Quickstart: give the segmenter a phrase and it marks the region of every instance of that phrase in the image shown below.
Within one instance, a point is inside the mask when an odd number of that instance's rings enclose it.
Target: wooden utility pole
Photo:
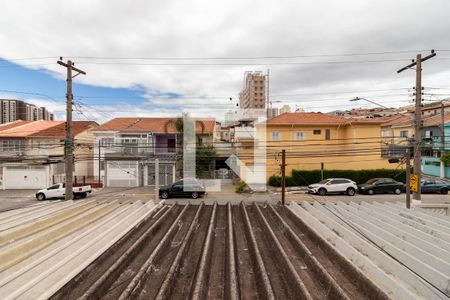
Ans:
[[[66,107],[66,130],[65,149],[64,153],[65,157],[65,172],[66,176],[65,185],[65,200],[73,200],[73,171],[74,167],[73,144],[72,117],[73,96],[72,91],[72,79],[80,74],[86,75],[86,73],[78,68],[74,67],[74,63],[69,59],[66,63],[62,61],[62,56],[57,63],[67,68],[67,89],[66,100],[67,98]],[[72,75],[72,71],[78,72],[76,73],[78,74]]]
[[[286,163],[286,152],[283,148],[281,155],[282,153],[281,171],[281,201],[282,205],[285,205],[285,181]]]
[[[415,99],[415,132],[414,165],[414,173],[417,175],[419,184],[418,185],[418,191],[413,194],[415,200],[421,200],[421,189],[420,185],[421,179],[421,151],[422,135],[421,131],[422,125],[422,118],[421,120],[422,112],[422,105],[421,101],[422,91],[421,77],[422,71],[421,63],[437,55],[436,54],[433,49],[430,55],[422,58],[421,54],[418,54],[415,61],[399,70],[396,72],[398,73],[416,66],[416,76]]]

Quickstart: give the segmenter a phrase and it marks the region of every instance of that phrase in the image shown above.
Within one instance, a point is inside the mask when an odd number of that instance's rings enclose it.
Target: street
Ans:
[[[275,192],[257,193],[235,193],[234,186],[225,184],[222,188],[220,192],[210,192],[200,199],[194,200],[187,198],[172,198],[166,199],[167,203],[172,203],[177,202],[181,204],[192,203],[203,201],[207,204],[212,204],[216,202],[219,204],[225,204],[229,202],[236,205],[242,201],[247,203],[258,202],[266,202],[274,204],[281,200],[281,195]],[[390,194],[362,195],[358,194],[354,196],[340,195],[331,195],[323,196],[308,194],[301,194],[287,193],[286,198],[287,202],[297,202],[307,201],[311,202],[316,201],[326,203],[341,201],[347,203],[352,201],[357,202],[365,201],[366,202],[375,202],[397,201],[402,202],[406,201],[404,192],[400,195]],[[110,200],[129,201],[142,201],[146,202],[155,200],[154,191],[154,187],[150,186],[145,187],[123,188],[107,188],[96,190],[87,198],[90,199],[106,201]],[[4,211],[41,203],[34,198],[35,190],[0,190],[0,211]],[[422,199],[423,203],[445,203],[450,204],[450,195],[432,194],[422,194]],[[45,201],[61,201],[61,199],[51,199]]]

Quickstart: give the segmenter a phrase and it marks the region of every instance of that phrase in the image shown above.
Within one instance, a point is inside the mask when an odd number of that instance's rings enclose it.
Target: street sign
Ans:
[[[418,180],[418,176],[415,174],[411,174],[410,177],[410,190],[413,192],[418,192],[419,186],[418,188],[419,183]]]

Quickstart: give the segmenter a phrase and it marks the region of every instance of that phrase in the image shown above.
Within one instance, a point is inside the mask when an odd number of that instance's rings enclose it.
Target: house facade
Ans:
[[[444,164],[440,159],[442,152],[450,152],[450,114],[446,114],[443,120],[440,115],[427,118],[424,122],[422,130],[422,136],[424,140],[422,154],[422,170],[425,175],[427,175],[444,178],[450,178],[450,166]]]
[[[382,146],[382,156],[386,158],[397,158],[404,157],[406,153],[406,150],[412,139],[414,139],[414,117],[411,113],[406,115],[399,115],[386,119],[384,123],[381,124],[381,136],[383,145]]]
[[[351,119],[333,115],[317,113],[286,113],[270,119],[264,124],[256,125],[255,138],[248,137],[245,142],[242,138],[243,147],[240,151],[240,158],[248,165],[253,165],[254,149],[266,145],[266,172],[267,178],[273,175],[280,175],[281,152],[284,148],[286,152],[286,174],[290,175],[293,169],[302,170],[320,170],[322,163],[325,169],[359,170],[363,169],[396,168],[381,156],[381,125],[384,120],[370,119]],[[265,126],[265,138],[260,136],[258,126]]]
[[[166,131],[164,125],[175,118],[115,118],[96,128],[93,132],[95,136],[94,146],[96,153],[96,159],[93,164],[93,172],[101,177],[105,186],[112,187],[131,187],[151,185],[155,184],[155,159],[159,160],[159,184],[164,185],[173,183],[177,177],[176,165],[182,148],[182,135],[172,126],[168,126]],[[213,144],[216,123],[214,119],[202,120],[204,127],[203,131],[197,126],[196,131],[203,144]]]
[[[0,125],[0,166],[3,189],[37,189],[45,187],[57,180],[63,180],[65,172],[64,161],[64,141],[66,132],[64,121],[42,121],[18,121]],[[92,169],[93,151],[92,147],[93,137],[91,130],[99,125],[93,121],[73,121],[73,129],[75,145],[74,152],[74,176],[77,178],[84,178],[92,176]]]

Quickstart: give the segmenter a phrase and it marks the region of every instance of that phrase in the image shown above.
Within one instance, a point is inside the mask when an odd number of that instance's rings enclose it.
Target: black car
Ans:
[[[196,199],[205,194],[205,189],[203,185],[196,179],[192,179],[188,178],[189,179],[184,179],[176,182],[171,185],[164,186],[160,187],[159,191],[159,195],[161,199],[166,199],[170,197],[190,197]]]
[[[377,193],[389,193],[400,194],[405,188],[404,184],[396,181],[390,178],[375,178],[367,181],[366,183],[358,185],[358,189],[359,193],[363,194],[367,194],[371,195]]]

